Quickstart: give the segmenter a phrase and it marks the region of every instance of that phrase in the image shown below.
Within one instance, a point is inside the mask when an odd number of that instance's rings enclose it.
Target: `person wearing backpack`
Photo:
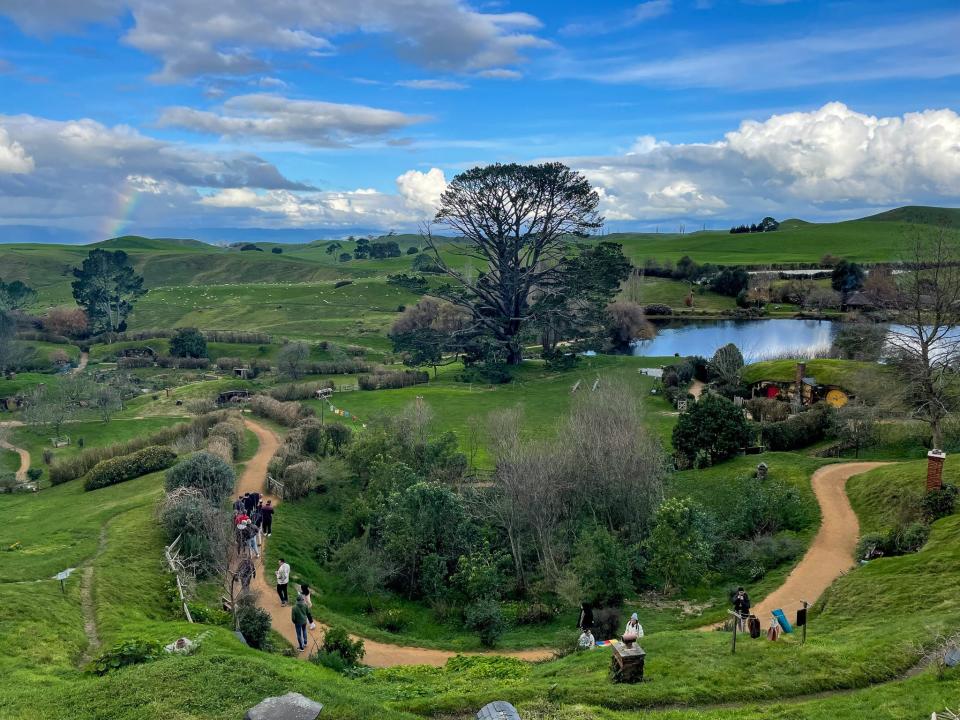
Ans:
[[[299,651],[304,651],[307,646],[307,633],[308,609],[302,594],[298,592],[296,601],[291,610],[291,618],[296,630]]]
[[[284,607],[288,605],[288,596],[287,589],[291,570],[290,565],[286,563],[284,559],[280,557],[278,568],[276,572],[277,589],[278,595],[281,601],[281,606]]]

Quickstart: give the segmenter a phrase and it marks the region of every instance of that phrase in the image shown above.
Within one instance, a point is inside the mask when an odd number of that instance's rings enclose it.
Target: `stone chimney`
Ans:
[[[796,365],[796,376],[795,381],[797,386],[799,392],[803,379],[806,374],[806,362],[798,362]]]
[[[928,463],[926,483],[926,489],[928,492],[942,489],[942,479],[943,467],[946,455],[942,450],[936,449],[932,449],[928,454]]]

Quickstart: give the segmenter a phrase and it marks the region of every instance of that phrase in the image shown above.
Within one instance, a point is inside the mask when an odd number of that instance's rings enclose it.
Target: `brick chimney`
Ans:
[[[796,365],[796,376],[795,381],[798,387],[798,392],[802,384],[803,379],[806,374],[806,362],[798,362]]]
[[[932,449],[928,454],[928,463],[926,483],[926,488],[927,492],[942,489],[942,473],[946,455],[942,450],[936,449]]]

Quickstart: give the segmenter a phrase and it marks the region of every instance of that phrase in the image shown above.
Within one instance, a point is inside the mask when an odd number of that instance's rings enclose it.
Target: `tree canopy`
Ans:
[[[98,332],[117,332],[126,329],[126,321],[137,299],[146,293],[143,277],[135,273],[125,252],[119,250],[112,252],[98,248],[91,251],[80,267],[73,269],[74,280],[72,284],[73,297],[85,311],[93,329]]]

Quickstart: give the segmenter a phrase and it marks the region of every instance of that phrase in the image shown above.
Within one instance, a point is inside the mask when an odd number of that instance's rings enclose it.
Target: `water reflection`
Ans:
[[[787,319],[772,319],[768,320],[672,321],[658,326],[658,335],[650,340],[637,340],[632,345],[632,354],[638,356],[700,355],[709,358],[720,347],[731,342],[738,346],[747,362],[780,355],[809,356],[828,350],[840,324],[830,321]]]

